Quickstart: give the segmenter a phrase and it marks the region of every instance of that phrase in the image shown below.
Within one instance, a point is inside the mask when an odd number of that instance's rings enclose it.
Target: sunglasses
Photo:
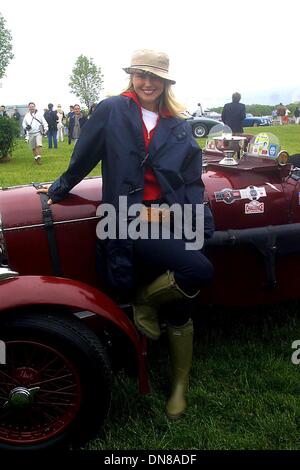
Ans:
[[[136,75],[138,78],[143,79],[147,77],[150,77],[154,79],[163,80],[162,78],[158,76],[151,72],[145,71],[141,71],[137,70],[137,71],[132,74],[132,75]]]

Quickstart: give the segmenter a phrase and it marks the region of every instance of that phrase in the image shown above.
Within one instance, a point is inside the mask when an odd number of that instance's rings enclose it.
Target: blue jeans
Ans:
[[[168,239],[152,239],[140,239],[134,240],[133,245],[134,260],[138,273],[138,279],[144,277],[151,280],[168,270],[173,271],[176,281],[182,289],[188,293],[193,293],[189,291],[196,291],[200,288],[209,285],[212,278],[214,270],[212,264],[200,250],[186,250],[185,245],[185,240],[172,238]]]
[[[47,134],[48,136],[48,148],[51,149],[52,147],[52,140],[53,138],[53,142],[54,148],[57,148],[57,130],[51,129],[49,129]]]
[[[185,240],[170,238],[172,239],[138,239],[133,242],[134,258],[137,281],[143,279],[144,283],[148,283],[154,280],[158,276],[169,270],[173,271],[175,279],[180,288],[186,293],[190,295],[194,294],[202,287],[208,286],[213,277],[214,269],[211,263],[201,251],[191,250],[185,250]],[[189,299],[184,299],[180,301],[172,302],[164,307],[164,315],[167,321],[172,325],[179,326],[184,324],[189,320],[192,308],[193,301]]]

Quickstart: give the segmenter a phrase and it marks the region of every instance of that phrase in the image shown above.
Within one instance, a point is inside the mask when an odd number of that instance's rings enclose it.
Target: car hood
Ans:
[[[220,124],[221,121],[220,121],[213,119],[205,117],[195,117],[197,118],[191,117],[190,119],[190,117],[185,120],[196,122],[200,122],[205,123],[205,122],[210,123]]]

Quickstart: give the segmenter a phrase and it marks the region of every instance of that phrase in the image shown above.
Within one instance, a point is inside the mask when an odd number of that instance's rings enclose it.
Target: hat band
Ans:
[[[160,70],[165,72],[168,73],[168,69],[162,68],[157,66],[146,64],[133,64],[129,67],[148,67]]]

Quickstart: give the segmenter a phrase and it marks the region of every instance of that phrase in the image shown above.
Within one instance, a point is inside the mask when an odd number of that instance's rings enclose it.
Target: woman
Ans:
[[[57,141],[60,142],[58,141],[64,142],[64,131],[65,117],[64,113],[60,104],[57,105],[57,111],[56,109],[58,121],[57,124]]]
[[[171,88],[175,82],[169,75],[169,59],[165,53],[142,49],[133,54],[130,67],[124,69],[130,76],[128,89],[120,95],[109,98],[99,104],[84,127],[74,150],[68,170],[47,189],[40,190],[49,193],[49,204],[59,201],[102,160],[103,191],[102,202],[112,204],[116,211],[116,221],[120,220],[120,196],[126,197],[128,207],[143,202],[145,210],[141,210],[141,224],[159,226],[159,236],[138,238],[128,236],[111,237],[97,242],[108,285],[121,295],[133,290],[141,276],[148,281],[138,289],[133,302],[134,320],[137,328],[144,334],[153,339],[158,339],[161,333],[159,307],[163,306],[167,324],[173,378],[171,395],[166,406],[167,415],[171,418],[177,418],[183,414],[187,406],[185,397],[192,360],[193,326],[189,312],[190,302],[198,293],[199,289],[210,281],[213,273],[212,265],[199,250],[186,250],[186,239],[174,235],[175,229],[168,232],[162,218],[170,215],[169,207],[174,203],[183,209],[186,203],[193,207],[192,223],[195,223],[196,206],[202,204],[204,188],[201,180],[202,164],[201,150],[192,136],[190,125],[181,118],[182,107],[175,100]],[[210,210],[205,205],[205,234],[210,237],[214,229]],[[163,212],[153,206],[165,202],[168,208]],[[126,214],[126,223],[133,220]]]

